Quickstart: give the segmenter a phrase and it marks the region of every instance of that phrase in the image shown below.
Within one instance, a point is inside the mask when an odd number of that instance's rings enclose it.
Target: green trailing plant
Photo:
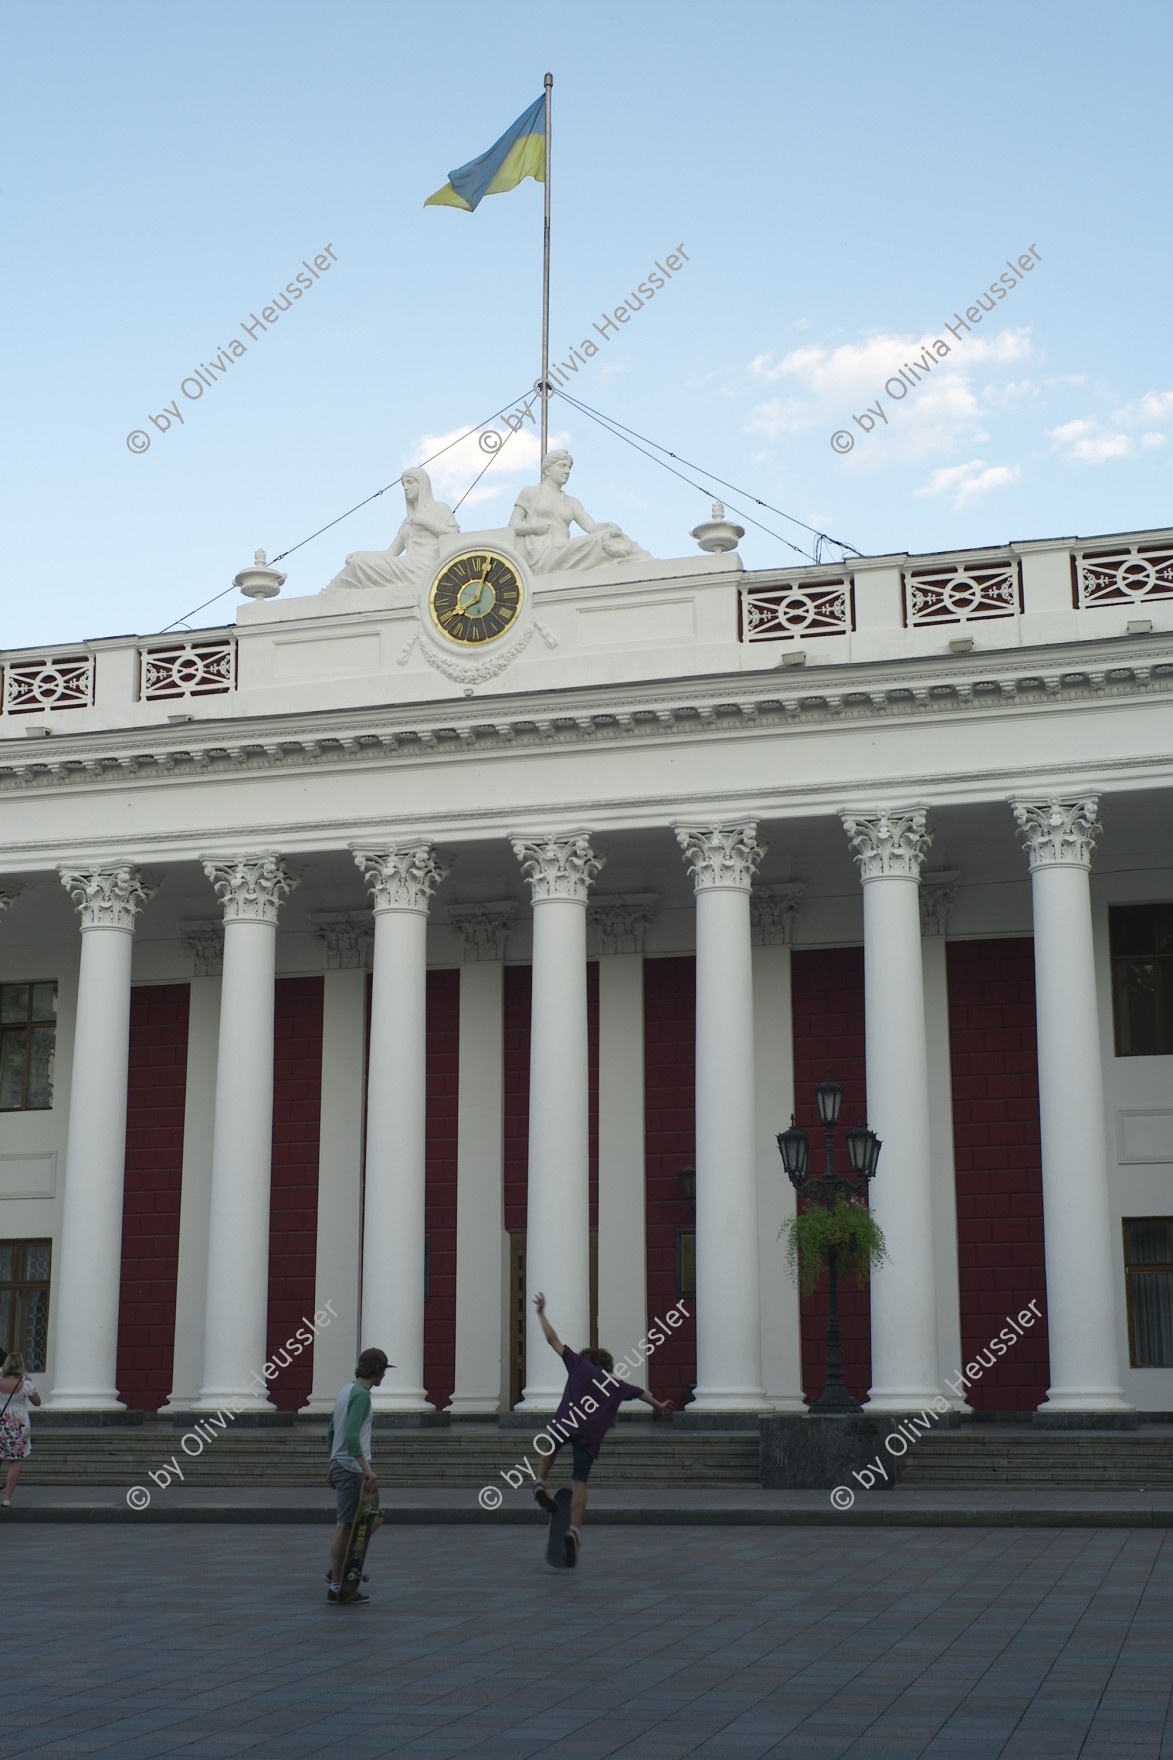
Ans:
[[[811,1294],[819,1284],[824,1267],[833,1252],[839,1272],[853,1272],[860,1287],[866,1284],[871,1268],[888,1258],[883,1231],[864,1204],[840,1196],[831,1208],[811,1205],[783,1223],[778,1237],[785,1237],[788,1271],[795,1276],[802,1296]]]

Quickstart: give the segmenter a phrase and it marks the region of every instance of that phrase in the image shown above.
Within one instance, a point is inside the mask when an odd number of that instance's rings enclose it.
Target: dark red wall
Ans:
[[[662,1315],[677,1302],[677,1231],[695,1231],[695,1208],[680,1195],[679,1172],[695,1162],[695,958],[689,957],[644,960],[645,1056],[645,1146],[648,1315]],[[686,1297],[689,1319],[657,1348],[648,1368],[649,1384],[658,1398],[671,1399],[679,1410],[686,1402],[696,1379],[696,1302]]]
[[[426,1058],[426,1183],[425,1225],[430,1244],[430,1282],[424,1313],[424,1379],[427,1398],[439,1410],[450,1402],[455,1384],[457,1168],[460,969],[436,969],[427,973]]]
[[[828,1076],[842,1085],[844,1096],[835,1146],[837,1167],[848,1168],[842,1130],[866,1119],[866,1106],[863,950],[856,948],[797,950],[792,954],[792,996],[796,1121],[810,1136],[809,1171],[821,1174],[824,1160],[823,1127],[819,1124],[814,1089]],[[870,1383],[870,1295],[849,1278],[841,1281],[839,1302],[845,1383],[856,1398],[865,1400]],[[818,1290],[801,1302],[803,1383],[807,1400],[817,1397],[824,1385],[826,1365],[826,1276]],[[881,1156],[877,1178],[896,1177],[899,1170],[886,1170]]]
[[[1034,1297],[1045,1317],[1046,1303],[1033,949],[1029,938],[950,942],[947,957],[957,1199],[962,1343],[966,1362]],[[987,1369],[965,1397],[976,1412],[1031,1410],[1044,1399],[1049,1378],[1047,1334],[1044,1319]]]
[[[324,980],[319,976],[278,979],[275,988],[274,1096],[267,1339],[270,1358],[297,1332],[304,1315],[313,1316],[314,1304],[319,1163]],[[279,1410],[296,1411],[307,1401],[312,1383],[313,1347],[304,1350],[268,1384],[271,1401]]]
[[[131,997],[127,1126],[117,1367],[119,1394],[129,1409],[156,1411],[168,1396],[172,1384],[189,1015],[189,985],[135,986]]]
[[[528,1179],[528,1111],[529,1103],[532,972],[530,966],[506,966],[504,974],[503,1012],[504,1016],[503,1072],[504,1092],[504,1198],[505,1228],[512,1233],[526,1229],[526,1199]]]

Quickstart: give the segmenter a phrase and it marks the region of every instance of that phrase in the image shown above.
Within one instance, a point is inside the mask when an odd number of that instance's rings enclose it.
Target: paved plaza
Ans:
[[[391,1755],[660,1760],[688,1755],[716,1760],[954,1757],[958,1760],[1150,1760],[1173,1755],[1173,1534],[1149,1530],[965,1528],[595,1529],[576,1575],[547,1569],[540,1522],[532,1528],[388,1528],[372,1545],[373,1601],[366,1608],[328,1608],[323,1577],[329,1528],[11,1524],[3,1540],[8,1606],[2,1650],[11,1695],[0,1738],[2,1755],[76,1756]]]

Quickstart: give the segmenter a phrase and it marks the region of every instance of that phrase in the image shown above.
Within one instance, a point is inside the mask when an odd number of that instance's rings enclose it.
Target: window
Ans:
[[[57,988],[56,982],[0,984],[0,1111],[48,1109],[52,1107]]]
[[[0,1352],[16,1351],[23,1355],[30,1373],[44,1371],[46,1353],[51,1245],[48,1240],[0,1242]]]
[[[1130,1353],[1131,1366],[1140,1368],[1173,1366],[1173,1217],[1125,1219],[1123,1224]]]
[[[1173,904],[1110,907],[1109,913],[1116,1056],[1173,1055]]]

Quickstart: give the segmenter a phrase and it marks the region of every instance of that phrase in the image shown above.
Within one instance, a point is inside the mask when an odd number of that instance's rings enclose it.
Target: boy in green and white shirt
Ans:
[[[328,1483],[335,1488],[337,1497],[337,1524],[331,1547],[328,1602],[337,1603],[349,1534],[364,1492],[374,1494],[379,1487],[371,1463],[372,1403],[369,1390],[380,1384],[389,1365],[386,1353],[377,1349],[364,1350],[356,1366],[355,1379],[344,1386],[338,1396],[327,1434],[330,1462]],[[365,1603],[370,1597],[358,1594],[354,1599]],[[381,1523],[378,1519],[372,1526],[372,1535]]]

